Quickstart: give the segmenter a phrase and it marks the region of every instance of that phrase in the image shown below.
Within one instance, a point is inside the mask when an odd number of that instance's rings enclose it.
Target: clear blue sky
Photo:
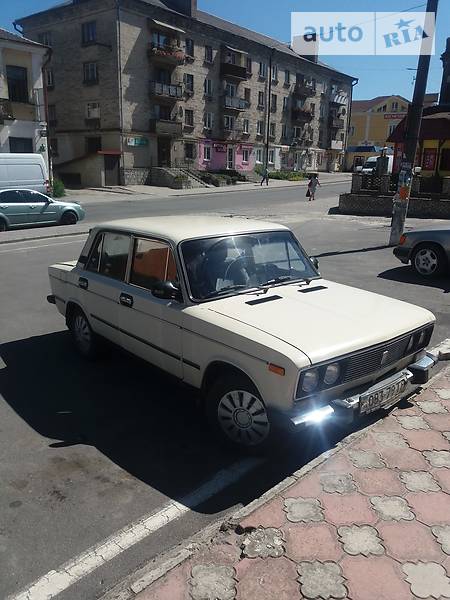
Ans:
[[[339,11],[366,11],[393,12],[407,10],[413,8],[417,11],[425,10],[426,0],[348,0],[263,0],[198,0],[198,4],[201,9],[249,28],[285,41],[290,41],[290,15],[292,11],[308,11],[313,10],[334,12]],[[360,82],[355,90],[355,98],[360,99],[387,94],[399,94],[408,98],[412,97],[414,71],[408,71],[407,68],[417,68],[417,57],[410,56],[398,57],[377,57],[373,56],[355,57],[340,56],[336,57],[325,56],[321,59],[340,70],[359,78]],[[450,36],[450,0],[440,0],[437,28],[436,49],[436,56],[432,57],[428,88],[429,92],[439,91],[442,74],[440,55],[445,50],[445,39]],[[17,18],[55,5],[59,0],[17,0],[9,2],[1,0],[0,19],[0,26],[12,30],[12,21]]]

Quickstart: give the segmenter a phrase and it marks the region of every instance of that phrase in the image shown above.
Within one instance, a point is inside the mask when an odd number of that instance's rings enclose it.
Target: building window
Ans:
[[[252,72],[252,59],[249,57],[247,57],[246,60],[246,70],[248,74],[251,74]]]
[[[53,104],[49,104],[48,107],[48,116],[49,124],[55,123],[57,119],[56,112],[56,106]]]
[[[324,133],[322,129],[319,129],[319,131],[318,142],[321,143],[323,142],[323,137]]]
[[[29,138],[9,137],[9,147],[11,153],[33,153],[33,139]]]
[[[256,151],[256,162],[258,163],[262,163],[263,161],[263,152],[262,148],[258,148]]]
[[[186,91],[192,93],[194,92],[194,76],[191,74],[184,74],[184,78],[185,88]]]
[[[89,119],[100,119],[100,103],[98,102],[88,102],[86,105],[86,118]]]
[[[265,104],[265,94],[263,91],[259,91],[258,94],[258,107],[260,108],[264,108]]]
[[[258,120],[257,123],[257,135],[258,135],[262,136],[264,132],[264,123],[262,120]]]
[[[6,68],[9,100],[15,102],[22,102],[27,103],[29,100],[27,74],[27,69],[23,67],[7,65]]]
[[[399,107],[399,103],[397,102],[392,102],[392,104],[391,108],[392,112],[397,112]]]
[[[88,154],[91,153],[95,153],[102,150],[102,143],[101,138],[100,136],[96,136],[94,137],[86,137],[85,139],[86,147],[86,151]]]
[[[287,124],[283,123],[282,126],[282,136],[283,138],[287,138]]]
[[[284,111],[288,109],[288,104],[289,100],[288,96],[284,96],[286,97],[283,97],[283,109]]]
[[[302,128],[300,127],[294,127],[294,138],[300,138],[302,133]]]
[[[318,153],[317,156],[317,165],[320,166],[322,165],[323,159],[323,155],[322,153]]]
[[[355,126],[350,126],[349,129],[349,136],[354,136],[355,134]]]
[[[213,113],[209,112],[205,112],[207,113],[204,113],[204,128],[207,129],[212,129],[213,125]]]
[[[285,85],[290,85],[290,72],[289,70],[285,70],[285,76],[284,81]]]
[[[268,160],[269,164],[274,164],[275,160],[274,161],[275,153],[275,152],[272,148],[268,153]]]
[[[210,161],[211,159],[211,146],[209,146],[205,145],[203,149],[203,159],[206,161]]]
[[[395,130],[397,128],[397,124],[393,124],[389,125],[388,132],[389,137]],[[351,135],[353,135],[352,133]]]
[[[231,51],[227,51],[225,58],[225,62],[228,64],[236,64],[237,59],[235,53]]]
[[[98,82],[98,71],[96,62],[88,62],[83,64],[83,83],[88,84],[93,84]]]
[[[265,79],[267,76],[267,72],[268,68],[266,63],[262,62],[260,62],[259,65],[259,77]]]
[[[229,97],[235,97],[237,88],[235,84],[227,82],[225,88],[225,95]]]
[[[96,33],[96,21],[87,22],[82,24],[82,44],[87,45],[93,43],[95,43],[97,38]]]
[[[244,119],[243,122],[243,133],[248,134],[249,134],[250,123],[249,119]]]
[[[272,81],[274,82],[278,82],[278,67],[277,65],[273,65],[272,68]]]
[[[225,115],[224,118],[224,129],[230,131],[234,129],[235,118],[234,117],[229,115]]]
[[[243,163],[248,164],[249,160],[249,149],[243,149],[242,154],[243,154],[243,158],[242,159]]]
[[[316,115],[315,114],[315,103],[311,103],[310,106],[310,111],[312,116]]]
[[[189,38],[186,38],[186,55],[189,57],[194,58],[194,40]]]
[[[213,61],[213,48],[210,46],[206,45],[205,48],[205,62],[210,63],[214,62]]]
[[[170,39],[165,33],[157,31],[152,32],[152,41],[153,47],[164,49],[169,47],[170,45]]]
[[[271,97],[271,109],[274,113],[277,109],[277,96],[276,94],[272,94]]]
[[[47,89],[53,88],[54,86],[54,75],[53,68],[49,68],[45,69],[45,81]]]
[[[441,153],[440,170],[445,171],[450,171],[450,149],[448,148],[444,148]]]
[[[52,46],[52,36],[51,32],[46,31],[48,32],[42,32],[38,34],[38,42],[44,45],[48,46]]]
[[[51,138],[50,140],[50,144],[51,156],[55,157],[59,155],[58,148],[58,139],[56,138]]]
[[[194,111],[192,110],[185,110],[185,125],[191,127],[195,126],[194,125]]]
[[[204,82],[204,91],[205,95],[210,96],[212,96],[213,92],[212,84],[212,80],[207,78],[206,78]]]
[[[194,158],[194,145],[192,142],[188,142],[184,144],[185,154],[185,158],[189,160],[195,159]]]
[[[274,138],[276,135],[276,124],[272,122],[271,124],[270,122],[270,128],[269,133],[270,131],[270,137]]]

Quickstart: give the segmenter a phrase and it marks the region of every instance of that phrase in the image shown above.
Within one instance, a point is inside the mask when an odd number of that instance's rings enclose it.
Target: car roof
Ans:
[[[280,224],[252,219],[227,216],[201,216],[182,215],[178,216],[164,216],[126,219],[108,222],[96,225],[95,229],[104,229],[120,231],[129,231],[136,234],[149,235],[169,240],[175,244],[188,239],[237,234],[259,231],[288,230],[288,228]]]

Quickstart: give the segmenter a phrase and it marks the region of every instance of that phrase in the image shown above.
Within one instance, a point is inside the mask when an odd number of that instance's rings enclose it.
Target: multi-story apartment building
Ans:
[[[69,3],[17,20],[25,35],[52,46],[53,56],[47,71],[50,134],[55,164],[64,164],[87,155],[104,153],[105,183],[146,182],[151,166],[189,164],[198,169],[235,169],[245,172],[268,160],[270,170],[283,167],[302,169],[337,170],[345,152],[353,78],[320,63],[316,57],[301,57],[287,45],[198,10],[195,0],[74,0]]]
[[[24,38],[0,28],[0,152],[41,153],[47,161],[47,126],[46,121],[42,69],[49,55],[49,48],[33,41]]]

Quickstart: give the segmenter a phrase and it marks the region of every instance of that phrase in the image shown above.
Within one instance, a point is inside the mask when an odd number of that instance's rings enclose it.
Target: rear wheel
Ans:
[[[61,224],[64,225],[73,225],[77,223],[78,219],[78,218],[77,214],[73,211],[67,211],[62,215],[61,220]]]
[[[253,384],[243,375],[231,374],[216,381],[206,393],[206,411],[209,422],[214,432],[226,443],[242,451],[250,452],[254,451],[261,452],[270,446],[274,438],[275,428],[271,420],[263,400]]]
[[[3,232],[7,230],[7,225],[5,220],[4,219],[0,219],[0,232]]]
[[[442,248],[438,245],[429,243],[431,244],[424,244],[415,249],[411,260],[414,270],[420,275],[426,277],[433,277],[441,275],[448,267],[446,256]]]
[[[84,358],[93,359],[98,355],[99,343],[96,335],[93,331],[84,312],[79,308],[75,308],[68,319],[68,326],[72,336],[76,349]]]

